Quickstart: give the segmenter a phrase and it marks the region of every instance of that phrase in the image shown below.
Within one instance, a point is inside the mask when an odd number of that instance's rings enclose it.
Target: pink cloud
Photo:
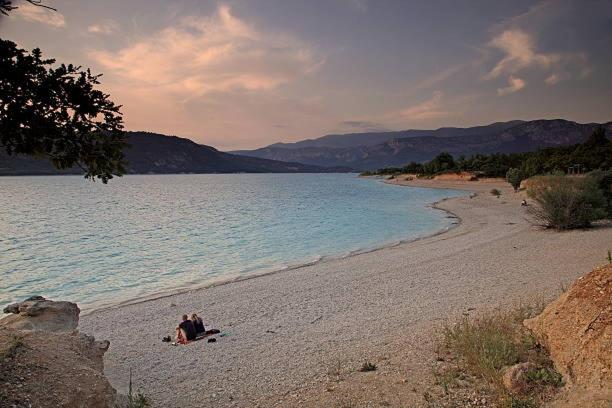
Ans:
[[[562,80],[566,80],[575,77],[581,78],[585,76],[585,72],[589,72],[586,56],[582,53],[548,53],[538,52],[533,37],[521,29],[507,29],[492,39],[488,45],[503,52],[504,56],[484,78],[491,79],[504,75],[510,75],[509,80],[511,85],[499,94],[511,93],[523,88],[525,83],[519,86],[521,80],[510,76],[528,68],[536,68],[549,74],[545,81],[549,85],[553,85]]]
[[[128,81],[130,86],[145,87],[189,98],[202,96],[214,92],[258,91],[270,90],[315,72],[324,63],[308,45],[292,37],[276,33],[272,34],[258,30],[233,15],[229,7],[221,5],[214,16],[201,18],[191,17],[180,20],[178,24],[168,27],[149,37],[138,41],[116,52],[104,51],[91,51],[89,57],[105,68],[107,72]]]
[[[498,95],[503,96],[520,91],[526,86],[526,82],[522,79],[511,75],[508,79],[508,86],[503,88],[497,88]]]
[[[427,100],[417,104],[402,109],[399,113],[399,117],[404,120],[418,121],[422,120],[439,118],[447,116],[450,113],[442,109],[442,101],[443,93],[435,90],[431,97]]]
[[[66,24],[64,16],[59,12],[43,7],[36,6],[32,4],[23,2],[25,3],[19,5],[15,12],[15,16],[27,21],[37,23],[42,23],[55,28],[60,28],[65,27]]]

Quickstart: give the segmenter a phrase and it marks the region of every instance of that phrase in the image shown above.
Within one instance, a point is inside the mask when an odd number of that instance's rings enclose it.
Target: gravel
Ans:
[[[548,296],[604,260],[612,235],[611,228],[557,233],[531,227],[520,204],[521,195],[513,193],[506,183],[417,181],[409,184],[424,186],[454,187],[480,192],[473,198],[466,196],[443,201],[438,206],[461,218],[460,226],[442,234],[397,246],[240,281],[91,313],[81,318],[79,329],[100,339],[110,339],[111,347],[105,356],[105,371],[111,382],[120,391],[126,392],[131,368],[135,387],[153,399],[156,407],[196,407],[214,405],[218,407],[291,406],[286,401],[306,389],[319,387],[327,380],[330,368],[339,362],[357,369],[367,360],[393,351],[397,344],[417,348],[423,345],[397,341],[412,338],[445,320],[460,317],[468,310],[481,310],[540,296]],[[161,341],[162,337],[173,333],[181,314],[197,312],[206,322],[226,334],[215,343],[199,342],[175,347]],[[491,196],[488,192],[494,186],[502,191],[501,199]]]

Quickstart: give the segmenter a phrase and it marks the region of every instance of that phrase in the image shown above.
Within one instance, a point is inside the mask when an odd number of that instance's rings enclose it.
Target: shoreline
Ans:
[[[450,222],[448,226],[435,231],[429,234],[413,238],[408,238],[363,248],[344,253],[321,256],[312,261],[307,261],[271,270],[232,273],[225,277],[214,279],[200,285],[193,286],[189,288],[181,287],[155,293],[150,295],[140,296],[124,300],[111,304],[81,310],[81,316],[92,316],[98,313],[123,307],[163,299],[177,295],[201,291],[219,286],[227,285],[302,268],[308,267],[327,262],[375,252],[384,249],[397,247],[433,237],[449,232],[461,225],[462,221],[460,217],[449,210],[439,207],[440,203],[463,196],[447,197],[424,205],[449,215],[457,222]],[[462,191],[470,194],[470,191],[457,188],[431,187],[424,187],[389,183],[385,180],[379,180],[385,184],[407,187],[411,187]]]
[[[524,209],[520,207],[521,194],[514,194],[508,184],[497,181],[467,182],[424,180],[398,182],[419,187],[455,188],[479,193],[442,200],[435,205],[459,218],[461,222],[448,231],[400,245],[284,271],[163,298],[101,311],[82,317],[79,327],[84,332],[112,342],[105,358],[106,376],[119,391],[125,391],[132,370],[135,386],[153,399],[155,406],[196,407],[208,404],[223,407],[298,407],[339,406],[352,395],[366,393],[371,401],[382,398],[380,390],[402,395],[401,404],[391,402],[391,406],[423,406],[421,380],[430,376],[435,342],[435,328],[442,323],[500,306],[556,295],[561,287],[603,261],[611,228],[559,233],[534,228],[525,221]],[[181,314],[194,312],[202,316],[208,324],[220,329],[226,335],[213,344],[199,342],[175,348],[161,342],[161,337],[171,334]],[[365,360],[378,365],[377,372],[365,374],[357,370]],[[502,197],[497,199],[488,193],[492,187],[502,189]]]

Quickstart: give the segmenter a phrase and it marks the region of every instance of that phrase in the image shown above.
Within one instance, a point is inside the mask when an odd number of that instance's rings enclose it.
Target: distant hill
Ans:
[[[372,146],[383,143],[391,139],[398,139],[429,136],[436,137],[474,136],[498,133],[523,122],[519,120],[506,122],[499,122],[484,126],[480,126],[468,128],[445,127],[434,130],[418,130],[414,129],[399,131],[375,132],[326,135],[316,139],[309,139],[293,143],[277,143],[267,146],[273,148],[288,148],[292,149],[310,147],[331,147],[344,148],[351,147]]]
[[[212,147],[198,144],[188,139],[145,132],[128,132],[128,140],[130,147],[125,151],[128,164],[128,174],[163,174],[186,173],[295,173],[299,172],[310,173],[350,171],[346,168],[326,168],[314,165],[282,162],[273,160],[243,156],[221,152]],[[0,148],[0,175],[40,175],[63,174],[83,174],[81,170],[76,168],[64,171],[58,171],[47,161],[24,156],[7,156],[4,151]]]
[[[524,152],[549,147],[581,143],[599,126],[603,126],[612,134],[612,122],[601,124],[592,123],[583,124],[560,119],[550,120],[518,121],[494,123],[490,125],[467,128],[442,128],[435,130],[411,130],[396,132],[383,132],[325,136],[321,138],[293,143],[278,143],[256,150],[233,152],[260,158],[303,163],[320,166],[344,166],[359,170],[371,170],[392,166],[400,166],[412,161],[420,162],[430,160],[442,151],[448,152],[455,156],[463,155]]]

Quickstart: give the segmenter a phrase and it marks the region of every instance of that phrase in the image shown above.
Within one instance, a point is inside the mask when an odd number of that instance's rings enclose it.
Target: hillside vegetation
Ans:
[[[430,161],[423,163],[412,162],[400,167],[388,167],[373,171],[364,172],[363,175],[417,174],[423,176],[430,176],[450,172],[470,171],[484,177],[505,177],[508,171],[513,168],[519,169],[522,179],[538,175],[559,172],[566,174],[583,173],[597,169],[608,170],[612,168],[612,142],[607,138],[604,130],[599,128],[583,143],[566,146],[554,147],[521,153],[502,154],[498,153],[488,155],[478,154],[467,157],[462,155],[455,159],[450,153],[442,152]]]

